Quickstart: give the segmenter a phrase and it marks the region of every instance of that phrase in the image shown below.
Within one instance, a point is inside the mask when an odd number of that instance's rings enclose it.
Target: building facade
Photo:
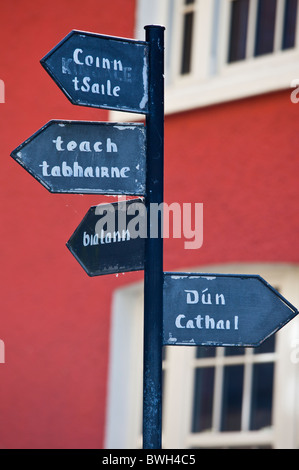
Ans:
[[[10,152],[51,119],[107,121],[141,121],[138,115],[72,106],[42,68],[38,61],[73,29],[144,40],[144,24],[161,24],[165,26],[165,203],[203,204],[202,245],[196,249],[186,249],[188,235],[164,239],[164,271],[260,274],[295,306],[299,307],[298,182],[299,159],[296,153],[299,86],[299,8],[295,0],[162,0],[111,1],[108,6],[101,1],[88,0],[82,5],[78,2],[18,2],[2,7],[0,78],[5,86],[5,99],[0,104],[1,149],[3,169],[1,173],[2,263],[0,334],[2,349],[0,404],[0,448],[135,448],[142,447],[142,414],[143,272],[138,272],[89,278],[64,245],[91,205],[118,199],[98,196],[51,194],[10,158]],[[299,322],[295,319],[257,348],[165,347],[163,354],[163,447],[171,448],[299,448]]]

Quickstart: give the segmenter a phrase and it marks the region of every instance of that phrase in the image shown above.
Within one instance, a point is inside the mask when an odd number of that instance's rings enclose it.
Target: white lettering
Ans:
[[[73,167],[73,176],[76,177],[83,177],[83,168],[77,164],[79,163],[78,162],[74,162]]]
[[[56,146],[56,150],[61,151],[65,150],[62,147],[62,138],[63,137],[59,136],[55,139],[57,140],[53,140],[53,144],[54,142]]]
[[[107,138],[106,149],[108,153],[113,152],[117,152],[118,150],[117,146],[116,144],[112,142],[110,138]]]
[[[50,176],[50,175],[47,171],[47,170],[49,167],[49,166],[46,161],[42,161],[44,162],[40,165],[39,165],[42,169],[42,175],[45,176]]]
[[[114,68],[113,66],[114,70],[118,70],[122,71],[123,69],[123,68],[121,60],[116,60],[116,58],[113,62]]]
[[[76,64],[81,65],[86,65],[90,67],[93,65],[97,68],[101,68],[109,70],[111,69],[115,71],[123,71],[124,68],[121,59],[115,59],[109,60],[111,59],[105,57],[101,58],[98,56],[93,56],[89,54],[85,55],[85,52],[80,48],[76,48],[73,53],[73,59]]]
[[[109,232],[102,229],[94,234],[89,234],[86,232],[83,233],[83,237],[82,242],[84,247],[97,245],[102,244],[107,244],[120,242],[128,240],[131,238],[129,230],[115,231]],[[101,227],[99,223],[98,228]]]
[[[66,145],[66,150],[71,152],[75,150],[79,146],[79,150],[82,152],[92,152],[93,150],[98,153],[103,151],[103,144],[101,141],[97,141],[93,144],[92,142],[88,141],[82,141],[78,143],[74,140],[70,140]],[[118,153],[118,147],[116,143],[112,142],[111,138],[106,138],[106,153]],[[64,151],[65,149],[63,145],[64,143],[61,136],[57,136],[57,138],[52,141],[55,145],[55,149],[60,152]],[[127,166],[123,168],[128,168]]]
[[[91,152],[90,146],[90,142],[88,141],[84,141],[82,142],[81,142],[79,146],[79,150],[83,152]]]
[[[85,58],[85,64],[89,66],[91,66],[93,63],[93,57],[91,55],[87,55]]]
[[[61,176],[61,170],[59,166],[54,166],[51,171],[51,176]]]
[[[90,90],[90,86],[89,83],[91,79],[89,78],[91,77],[84,77],[83,80],[83,85],[81,87],[81,91],[86,92],[87,92]]]
[[[91,92],[95,94],[100,94],[100,88],[98,83],[94,83],[91,88]]]
[[[195,290],[185,290],[185,291],[187,294],[187,304],[194,304],[198,303],[199,299],[199,296],[197,291]]]
[[[213,298],[210,293],[207,293],[208,289],[207,287],[206,289],[202,290],[202,294],[200,298],[199,294],[197,290],[185,290],[183,291],[187,293],[186,299],[186,303],[189,304],[196,304],[200,302],[203,304],[225,305],[225,298],[224,294],[215,293],[215,300],[213,294]]]
[[[77,77],[76,77],[71,81],[74,83],[74,87],[75,91],[78,91],[79,90],[79,86],[78,85],[79,81]]]
[[[51,168],[47,161],[43,161],[39,166],[41,169],[42,175],[47,177],[51,176],[58,177],[68,177],[73,176],[74,178],[83,177],[90,178],[88,177],[107,178],[127,178],[130,176],[127,174],[131,169],[128,167],[111,167],[111,168],[104,166],[88,166],[84,167],[79,165],[77,161],[73,162],[70,166],[66,161],[62,161],[60,165],[56,165]]]
[[[185,315],[181,315],[183,314],[179,315],[176,318],[175,322],[175,326],[178,328],[184,328],[186,327],[181,324],[181,319],[185,318]]]
[[[102,152],[102,149],[100,147],[102,146],[102,142],[95,142],[94,146],[93,147],[95,152]]]
[[[127,173],[131,170],[130,169],[129,167],[124,167],[123,168],[122,167],[120,171],[120,175],[122,178],[126,178],[129,176],[125,174]]]
[[[117,97],[119,97],[120,88],[119,86],[115,86],[113,89],[113,95]]]
[[[69,177],[73,175],[73,172],[71,167],[69,165],[68,167],[65,161],[62,164],[62,176]]]
[[[93,94],[101,94],[103,95],[119,97],[120,91],[120,86],[117,85],[115,86],[112,85],[111,80],[106,80],[106,82],[101,84],[97,82],[91,82],[91,77],[87,76],[83,77],[82,84],[80,81],[76,75],[72,80],[74,84],[74,91],[81,91],[86,93],[90,92]]]
[[[101,177],[109,177],[109,172],[107,167],[101,167]]]
[[[225,298],[223,294],[216,294],[215,299],[217,305],[218,305],[220,300],[221,300],[221,304],[224,305],[225,305]]]
[[[102,65],[102,67],[106,69],[110,69],[110,63],[109,59],[105,58],[103,58]]]
[[[69,151],[73,151],[76,147],[77,149],[77,143],[75,141],[72,141],[68,142],[67,146],[67,150]]]
[[[86,167],[84,171],[84,177],[94,177],[93,172],[93,168],[91,167]]]
[[[78,55],[83,53],[83,50],[79,48],[77,48],[76,50],[75,48],[73,55],[73,59],[76,64],[83,65],[83,62],[79,61]]]
[[[190,319],[186,322],[186,316],[181,314],[175,318],[175,324],[176,328],[187,328],[208,329],[212,329],[230,330],[232,326],[234,330],[238,330],[239,326],[238,324],[239,318],[238,316],[234,316],[233,320],[229,319],[219,319],[215,320],[215,318],[209,315],[204,315],[198,314],[194,319]]]

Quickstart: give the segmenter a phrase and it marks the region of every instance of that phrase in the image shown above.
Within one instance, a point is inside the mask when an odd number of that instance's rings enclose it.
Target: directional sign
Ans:
[[[142,270],[144,267],[144,249],[145,231],[143,225],[145,221],[145,205],[141,199],[135,199],[127,201],[122,201],[117,203],[103,204],[91,207],[76,230],[67,243],[68,248],[87,273],[88,275],[93,276],[131,271]]]
[[[40,61],[43,66],[67,97],[73,104],[126,111],[146,114],[148,109],[148,46],[146,42],[125,39],[73,30]]]
[[[120,194],[135,195],[145,195],[145,190],[146,157],[145,152],[145,130],[143,124],[122,124],[114,123],[52,120],[13,151],[10,155],[51,192],[56,193]]]
[[[163,300],[164,307],[163,314],[164,344],[169,345],[239,346],[259,346],[264,340],[277,331],[298,314],[297,310],[260,276],[256,275],[235,275],[176,273],[164,273]]]

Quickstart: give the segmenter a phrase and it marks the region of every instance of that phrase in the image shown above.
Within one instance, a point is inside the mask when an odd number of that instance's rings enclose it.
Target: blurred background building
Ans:
[[[5,363],[0,363],[0,448],[135,448],[142,446],[142,370],[143,272],[89,278],[64,245],[92,204],[115,201],[110,197],[51,194],[11,159],[10,152],[51,119],[107,121],[141,120],[138,115],[72,106],[41,67],[39,60],[73,29],[144,40],[144,24],[161,24],[166,27],[165,96],[165,203],[204,203],[203,246],[196,250],[185,250],[183,238],[164,239],[164,270],[259,274],[299,308],[298,132],[299,94],[299,10],[297,0],[131,0],[39,1],[16,0],[1,6],[0,27],[0,78],[5,85],[5,101],[0,103],[1,195],[1,265],[0,337],[5,347]],[[168,448],[299,448],[299,324],[296,318],[257,349],[229,348],[164,347],[163,372],[163,447]]]

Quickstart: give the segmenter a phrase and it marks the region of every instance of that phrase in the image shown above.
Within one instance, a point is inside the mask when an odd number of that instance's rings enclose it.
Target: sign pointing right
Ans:
[[[271,335],[276,332],[298,314],[298,310],[293,306],[260,276],[256,275],[243,275],[174,273],[164,273],[163,298],[163,341],[165,345],[237,346],[256,347]]]

